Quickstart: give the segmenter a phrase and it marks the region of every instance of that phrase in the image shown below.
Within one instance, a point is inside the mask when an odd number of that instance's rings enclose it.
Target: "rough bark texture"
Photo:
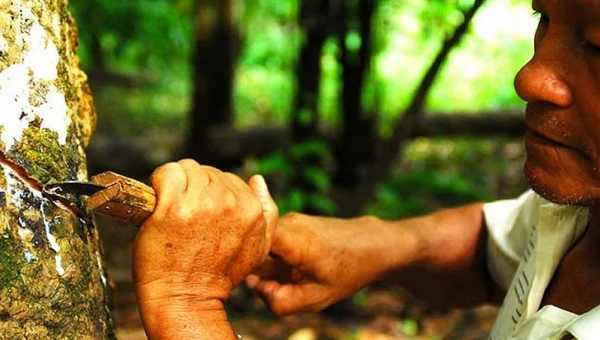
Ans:
[[[85,75],[80,69],[76,55],[77,37],[75,25],[66,8],[66,0],[0,0],[0,245],[0,337],[8,339],[100,339],[113,338],[106,282],[98,236],[89,212],[80,202],[74,207],[63,206],[44,197],[40,186],[47,182],[65,180],[85,180],[87,176],[84,150],[95,124],[95,117]]]

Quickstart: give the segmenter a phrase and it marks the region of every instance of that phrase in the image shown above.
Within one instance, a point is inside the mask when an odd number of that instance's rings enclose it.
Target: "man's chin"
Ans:
[[[553,203],[563,205],[570,205],[587,206],[591,205],[593,201],[598,201],[598,198],[595,199],[590,195],[589,188],[585,188],[579,183],[563,176],[556,175],[549,173],[526,162],[524,169],[525,178],[532,189],[538,194],[547,200]]]

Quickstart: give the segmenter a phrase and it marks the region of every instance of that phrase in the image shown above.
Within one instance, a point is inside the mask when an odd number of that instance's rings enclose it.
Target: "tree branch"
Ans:
[[[371,168],[369,173],[360,185],[356,192],[356,200],[350,203],[353,206],[341,207],[341,211],[353,214],[359,213],[371,199],[373,190],[376,184],[382,181],[389,173],[393,162],[399,157],[404,145],[403,141],[405,137],[415,130],[421,123],[425,102],[428,94],[445,61],[446,61],[450,53],[459,43],[467,31],[470,24],[475,15],[480,8],[484,4],[485,0],[475,0],[471,8],[465,13],[463,22],[456,28],[452,37],[445,42],[440,51],[425,74],[415,94],[411,103],[407,109],[400,117],[396,125],[391,139],[383,144],[376,162]]]
[[[163,137],[163,144],[172,145],[157,153],[155,141],[145,139],[121,138],[98,131],[87,150],[88,156],[88,168],[91,173],[98,173],[102,171],[111,170],[136,178],[147,177],[157,165],[173,159],[156,159],[156,153],[168,155],[178,153],[167,151],[173,149],[180,149],[180,145],[184,143],[183,139]],[[432,113],[425,116],[412,132],[402,136],[407,140],[422,137],[481,136],[489,137],[496,136],[521,137],[525,130],[524,113],[516,111],[498,111],[494,112],[466,113]],[[207,131],[207,145],[215,157],[224,157],[228,159],[242,159],[248,155],[263,156],[280,149],[288,148],[292,144],[289,126],[261,126],[242,131],[237,130],[231,127],[213,127]],[[330,142],[336,140],[339,136],[334,132],[325,133],[321,132],[319,138]]]

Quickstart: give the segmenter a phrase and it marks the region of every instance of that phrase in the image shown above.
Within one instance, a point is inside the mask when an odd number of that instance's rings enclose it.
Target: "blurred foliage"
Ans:
[[[80,44],[79,52],[85,68],[91,68],[95,66],[92,48],[92,39],[97,38],[102,49],[102,55],[109,67],[130,71],[137,71],[150,70],[154,72],[162,72],[164,76],[174,72],[180,67],[188,64],[192,46],[193,26],[192,18],[193,12],[193,0],[145,0],[125,1],[103,0],[76,0],[70,2],[70,8],[78,23]],[[186,72],[179,75],[186,76]]]
[[[327,196],[331,189],[331,181],[329,175],[325,169],[321,167],[315,166],[295,167],[293,163],[303,162],[309,159],[325,159],[329,157],[329,150],[326,144],[321,141],[313,140],[294,145],[286,152],[276,152],[260,160],[256,165],[255,172],[268,176],[271,175],[278,176],[283,183],[285,189],[274,197],[278,205],[281,214],[294,211],[305,211],[309,209],[325,215],[335,215],[337,208],[334,202],[330,199]],[[316,188],[316,193],[309,193],[294,186],[291,180],[298,177],[302,178]],[[301,176],[296,176],[295,171],[299,171]]]
[[[133,87],[119,83],[96,85],[99,79],[90,79],[98,114],[98,130],[105,130],[116,136],[134,136],[144,132],[172,128],[183,129],[191,100],[191,85],[190,81],[193,28],[193,0],[139,0],[125,1],[103,0],[71,0],[69,5],[78,27],[80,44],[78,50],[84,69],[88,71],[104,66],[109,72],[117,73],[141,85]],[[94,55],[94,39],[100,48],[100,56]]]
[[[80,55],[87,70],[92,67],[91,43],[93,35],[99,38],[108,68],[132,72],[149,72],[159,75],[158,88],[179,98],[190,95],[190,66],[194,29],[193,0],[145,0],[125,1],[103,0],[73,0],[70,5],[79,27],[81,44]],[[521,106],[512,86],[513,76],[532,54],[531,41],[536,21],[530,16],[530,0],[497,0],[489,2],[476,16],[471,31],[451,57],[430,94],[427,110],[438,112],[473,111]],[[363,98],[366,112],[382,113],[381,128],[385,132],[410,100],[420,78],[445,39],[461,19],[460,9],[470,5],[472,1],[462,0],[380,0],[374,19],[373,59]],[[256,0],[251,2],[239,0],[236,12],[240,40],[233,101],[237,126],[246,127],[260,124],[285,123],[290,115],[295,89],[295,67],[303,37],[297,22],[299,0]],[[326,44],[322,59],[323,74],[319,107],[324,126],[335,126],[339,119],[338,91],[340,87],[339,42],[331,38]],[[140,114],[151,117],[153,113],[164,109],[149,102]],[[177,119],[184,119],[189,103],[171,114]]]
[[[456,206],[477,201],[490,201],[499,197],[512,197],[518,195],[527,187],[521,175],[521,169],[525,156],[520,140],[462,138],[447,140],[439,138],[433,139],[422,138],[416,140],[407,147],[403,161],[398,166],[395,174],[377,188],[375,201],[367,209],[367,213],[389,219],[393,219],[424,214],[430,211],[451,206]]]
[[[119,136],[139,136],[145,133],[184,136],[191,99],[191,65],[194,35],[194,0],[71,0],[71,8],[80,30],[80,54],[85,68],[91,70],[99,60],[93,53],[93,40],[98,39],[106,69],[133,76],[150,75],[155,81],[132,89],[115,84],[94,87],[95,98],[99,113],[99,128]],[[446,113],[515,108],[522,105],[513,88],[512,79],[519,68],[531,55],[535,19],[531,18],[530,0],[490,0],[475,18],[471,30],[451,56],[434,85],[427,102],[427,111]],[[460,11],[472,5],[472,0],[379,0],[373,23],[373,57],[363,92],[363,104],[366,112],[379,115],[379,131],[384,136],[389,135],[393,123],[409,102],[423,74],[445,39],[462,19]],[[297,22],[299,0],[237,0],[235,11],[239,40],[233,99],[237,127],[244,129],[250,126],[287,123],[292,109],[296,84],[295,68],[304,36]],[[490,199],[507,193],[498,184],[499,172],[515,175],[514,166],[519,160],[508,165],[493,157],[483,157],[500,143],[486,140],[461,140],[455,141],[417,140],[409,149],[402,164],[398,164],[396,174],[378,189],[377,200],[369,208],[369,213],[391,218],[421,213],[443,203],[453,205],[475,200]],[[321,62],[322,74],[318,108],[323,128],[335,130],[339,123],[341,76],[339,40],[329,39],[325,45]],[[308,167],[302,170],[305,177],[323,193],[309,196],[292,187],[283,188],[278,198],[283,212],[310,206],[327,214],[333,214],[336,208],[327,197],[332,185],[326,169]],[[305,145],[295,145],[291,158],[277,153],[259,161],[259,172],[277,173],[290,179],[293,160],[312,155],[326,158],[330,151],[321,141]],[[359,36],[350,34],[342,43],[357,46],[361,43]],[[454,150],[445,156],[441,152],[445,147]],[[522,188],[521,181],[515,187]]]

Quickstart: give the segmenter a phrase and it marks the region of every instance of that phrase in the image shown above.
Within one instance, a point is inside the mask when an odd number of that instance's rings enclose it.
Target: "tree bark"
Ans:
[[[191,113],[192,125],[189,138],[188,149],[189,156],[199,161],[221,167],[227,167],[239,161],[219,158],[206,147],[205,136],[207,129],[216,126],[224,126],[233,124],[233,115],[231,105],[231,99],[233,84],[236,33],[233,16],[234,0],[196,0],[196,20],[194,70],[193,77],[194,88],[193,105]]]
[[[85,74],[79,69],[79,61],[76,56],[77,36],[75,25],[67,10],[67,0],[0,0],[0,185],[0,328],[4,339],[99,339],[114,338],[108,304],[108,291],[98,235],[90,213],[81,201],[70,207],[50,200],[42,194],[41,187],[44,183],[66,180],[87,180],[84,149],[90,138],[95,122],[95,116]]]
[[[312,138],[316,137],[319,120],[317,108],[321,76],[321,63],[322,49],[328,33],[327,26],[327,20],[329,1],[325,0],[309,0],[300,2],[300,15],[299,19],[300,25],[305,32],[306,37],[300,53],[299,60],[296,71],[298,87],[295,100],[293,116],[291,121],[293,141],[300,143]]]
[[[372,17],[376,7],[375,0],[358,0],[356,4],[346,0],[342,14],[342,26],[339,37],[341,49],[342,81],[342,116],[340,140],[337,147],[336,154],[337,168],[334,177],[336,187],[341,187],[354,190],[359,181],[360,167],[373,161],[375,148],[375,141],[377,136],[375,115],[365,115],[362,108],[362,90],[369,66],[372,52],[371,43],[371,37]],[[356,51],[345,43],[346,38],[355,30],[360,37],[360,45]]]

